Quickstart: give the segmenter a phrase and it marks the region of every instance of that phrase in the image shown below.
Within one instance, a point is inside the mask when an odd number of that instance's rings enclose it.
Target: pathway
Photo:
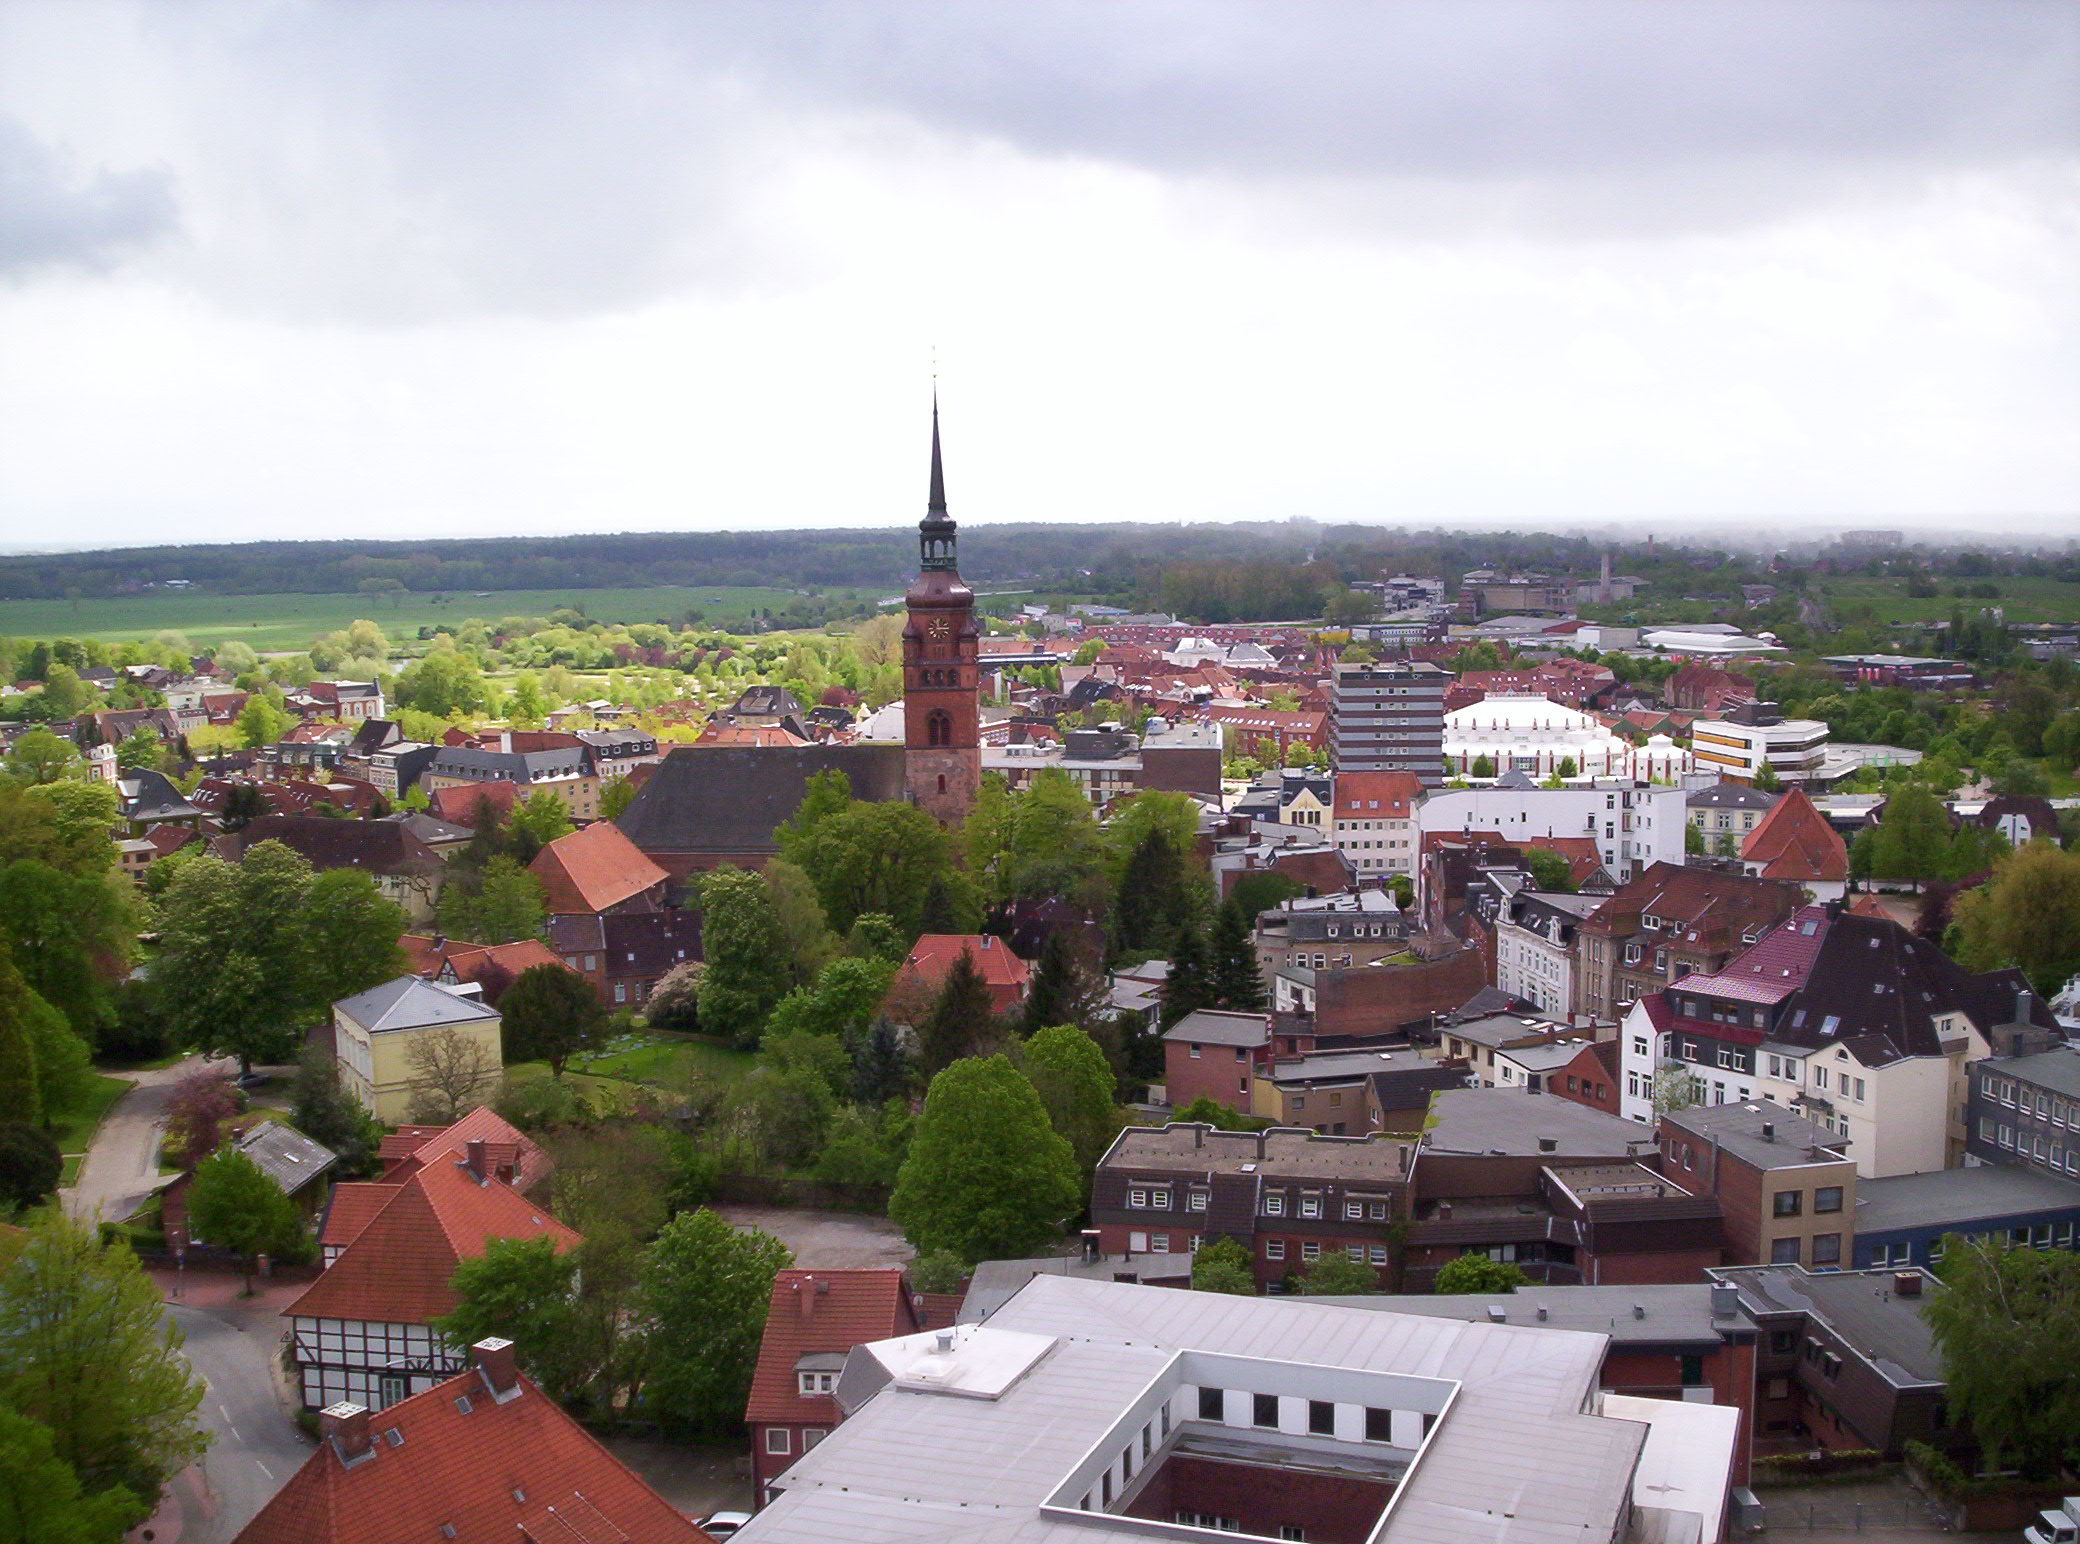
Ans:
[[[232,1069],[233,1062],[216,1063],[197,1055],[167,1067],[135,1073],[117,1073],[134,1085],[108,1109],[93,1137],[74,1184],[58,1193],[69,1215],[85,1220],[124,1221],[159,1187],[158,1150],[174,1088],[187,1075],[219,1065]]]

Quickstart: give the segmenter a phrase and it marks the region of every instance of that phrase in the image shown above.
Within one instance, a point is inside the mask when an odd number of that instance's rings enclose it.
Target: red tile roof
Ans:
[[[666,883],[669,874],[644,855],[611,821],[601,821],[556,839],[543,848],[529,867],[542,889],[545,908],[549,913],[602,913]]]
[[[397,1194],[397,1185],[393,1182],[345,1182],[335,1185],[327,1207],[320,1235],[321,1248],[344,1249]]]
[[[862,1344],[917,1332],[925,1327],[916,1316],[902,1269],[812,1270],[782,1270],[775,1280],[745,1415],[747,1423],[835,1425],[840,1415],[830,1395],[802,1396],[798,1391],[796,1368],[801,1356],[818,1353],[841,1355]]]
[[[420,1325],[455,1309],[458,1301],[448,1282],[459,1262],[480,1256],[491,1238],[553,1237],[559,1252],[577,1246],[581,1237],[510,1187],[495,1181],[481,1184],[461,1167],[462,1149],[455,1146],[391,1187],[391,1199],[356,1233],[336,1261],[282,1314],[286,1317],[318,1317]]]
[[[475,1368],[367,1417],[371,1446],[350,1468],[327,1438],[238,1535],[234,1544],[392,1544],[399,1540],[441,1541],[445,1524],[458,1544],[580,1544],[636,1540],[649,1544],[706,1544],[710,1537],[666,1502],[523,1376],[501,1397]]]
[[[429,811],[440,820],[474,829],[479,802],[488,801],[502,819],[509,817],[518,800],[518,785],[506,780],[489,780],[436,789],[429,794]]]
[[[488,1106],[478,1106],[453,1125],[445,1128],[399,1127],[399,1133],[409,1130],[416,1133],[412,1141],[393,1150],[387,1137],[378,1153],[386,1164],[384,1180],[394,1183],[445,1154],[465,1149],[468,1141],[484,1141],[494,1168],[510,1164],[516,1169],[515,1186],[524,1192],[553,1171],[553,1162],[547,1153]]]
[[[1849,870],[1845,844],[1801,789],[1793,788],[1784,793],[1744,840],[1740,851],[1744,863],[1759,864],[1758,875],[1768,879],[1845,883]]]
[[[1401,819],[1408,816],[1412,802],[1421,796],[1422,784],[1415,774],[1401,771],[1340,772],[1335,779],[1334,818],[1338,820],[1373,818]]]
[[[921,935],[897,972],[888,1000],[906,1003],[928,1000],[937,994],[963,950],[969,953],[990,990],[994,1011],[1005,1012],[1023,999],[1029,979],[1028,965],[1001,940],[991,935]]]

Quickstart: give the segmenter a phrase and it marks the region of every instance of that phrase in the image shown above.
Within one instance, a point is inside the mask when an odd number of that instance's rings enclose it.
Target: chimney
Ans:
[[[343,1400],[320,1411],[320,1435],[331,1441],[342,1464],[349,1467],[372,1454],[369,1430],[369,1409],[357,1403]]]
[[[1635,1320],[1644,1320],[1646,1316],[1646,1309],[1644,1304],[1640,1303],[1634,1303],[1632,1307],[1633,1316]]]
[[[1713,1318],[1730,1317],[1738,1311],[1739,1296],[1737,1285],[1725,1282],[1715,1282],[1710,1289],[1711,1314]]]
[[[1492,1323],[1507,1323],[1507,1311],[1506,1306],[1498,1304],[1490,1304],[1486,1310],[1488,1321]]]
[[[496,1399],[502,1400],[517,1390],[518,1375],[514,1345],[510,1340],[500,1337],[488,1337],[473,1344],[470,1349],[473,1362]]]
[[[1893,1280],[1893,1291],[1897,1297],[1920,1297],[1922,1288],[1922,1275],[1916,1270],[1895,1272]]]
[[[1448,1201],[1438,1201],[1436,1208],[1436,1220],[1443,1221],[1451,1221],[1452,1213],[1452,1204]]]
[[[1549,1310],[1547,1305],[1543,1304],[1539,1304],[1536,1308],[1536,1318],[1542,1322],[1547,1321],[1549,1317]]]
[[[1551,1154],[1557,1152],[1558,1143],[1556,1138],[1548,1136],[1542,1136],[1538,1139],[1538,1148],[1541,1153]]]
[[[487,1181],[486,1141],[482,1139],[473,1139],[466,1142],[465,1147],[466,1156],[464,1166],[480,1185]]]
[[[816,1284],[811,1278],[801,1278],[792,1285],[797,1299],[800,1318],[805,1322],[814,1318],[816,1294],[814,1288]]]
[[[935,1334],[935,1346],[938,1353],[944,1355],[950,1355],[954,1349],[955,1335],[953,1329],[947,1328],[938,1330]]]
[[[1762,1122],[1761,1131],[1762,1140],[1773,1143],[1775,1139],[1775,1127],[1773,1122]]]

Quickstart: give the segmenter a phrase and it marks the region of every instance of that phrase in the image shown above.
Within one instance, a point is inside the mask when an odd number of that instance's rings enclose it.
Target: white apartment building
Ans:
[[[1495,918],[1496,988],[1531,1003],[1544,1012],[1563,1018],[1579,1010],[1574,987],[1574,934],[1576,924],[1604,902],[1604,896],[1521,891],[1512,897],[1507,909]]]
[[[1743,708],[1725,718],[1699,721],[1692,726],[1691,744],[1697,770],[1751,783],[1766,763],[1782,783],[1801,783],[1824,777],[1830,732],[1828,724],[1815,720],[1785,720],[1765,707],[1757,710]]]
[[[1375,875],[1414,878],[1420,846],[1414,814],[1423,793],[1421,781],[1413,773],[1401,771],[1343,772],[1335,775],[1331,821],[1335,845],[1342,850],[1361,879]]]
[[[1624,782],[1602,782],[1559,789],[1494,787],[1433,791],[1415,811],[1417,851],[1422,837],[1434,832],[1495,832],[1504,843],[1520,844],[1544,838],[1589,836],[1596,842],[1601,862],[1615,881],[1626,883],[1657,861],[1681,866],[1685,860],[1686,795],[1683,789]]]

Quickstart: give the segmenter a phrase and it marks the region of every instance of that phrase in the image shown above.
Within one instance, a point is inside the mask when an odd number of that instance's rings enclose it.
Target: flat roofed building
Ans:
[[[1330,699],[1331,760],[1338,772],[1408,771],[1428,789],[1443,783],[1444,694],[1453,677],[1441,667],[1427,661],[1385,661],[1374,663],[1339,663],[1333,666]]]
[[[751,1533],[765,1544],[874,1538],[879,1544],[948,1539],[1063,1544],[1146,1538],[1304,1537],[1319,1544],[1467,1544],[1471,1525],[1485,1544],[1621,1538],[1643,1521],[1664,1538],[1715,1538],[1737,1447],[1738,1412],[1727,1409],[1690,1429],[1696,1468],[1677,1478],[1652,1453],[1654,1434],[1701,1408],[1653,1400],[1619,1418],[1600,1414],[1596,1384],[1608,1338],[1592,1333],[1445,1320],[1038,1275],[983,1323],[858,1347],[847,1360],[835,1394],[848,1419],[789,1471]]]
[[[2080,1247],[2080,1184],[2021,1168],[1989,1165],[1867,1180],[1858,1189],[1854,1220],[1854,1264],[1859,1268],[1939,1264],[1947,1235],[2000,1240],[2039,1249]]]

